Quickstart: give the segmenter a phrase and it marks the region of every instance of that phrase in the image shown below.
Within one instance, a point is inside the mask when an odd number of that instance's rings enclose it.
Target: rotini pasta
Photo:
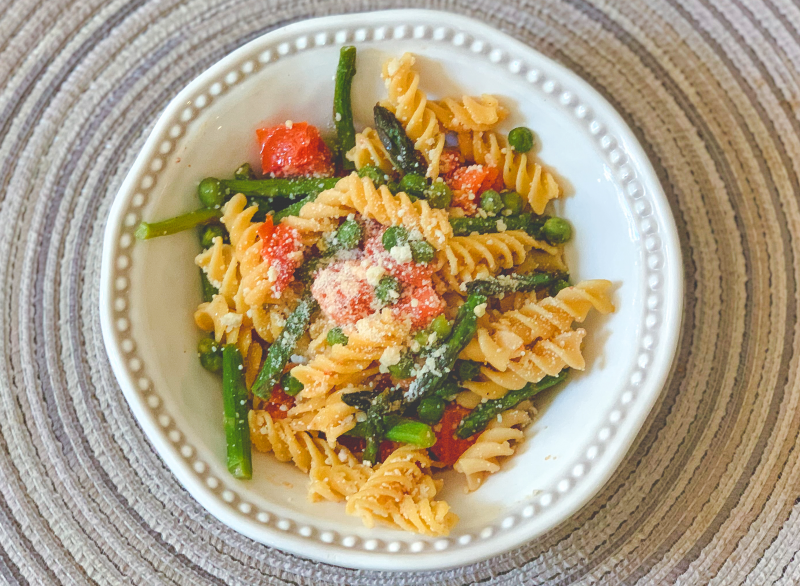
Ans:
[[[447,536],[458,517],[438,495],[444,481],[434,475],[451,468],[464,475],[467,490],[475,490],[514,453],[536,409],[529,401],[536,391],[561,381],[564,369],[584,369],[582,324],[592,308],[603,314],[614,311],[609,280],[589,280],[569,287],[563,245],[572,232],[567,221],[536,218],[560,192],[556,179],[530,155],[515,151],[497,129],[509,113],[493,95],[428,100],[410,53],[382,65],[387,97],[374,122],[357,134],[348,109],[336,105],[334,121],[341,143],[330,150],[317,129],[305,122],[286,122],[257,131],[263,178],[244,183],[248,194],[227,192],[230,180],[207,178],[199,186],[202,203],[221,212],[199,228],[205,249],[194,260],[203,273],[203,299],[193,315],[198,328],[210,333],[197,344],[201,365],[211,372],[223,371],[226,438],[249,432],[252,447],[308,474],[308,500],[345,501],[345,511],[371,527],[378,523],[430,536]],[[239,479],[249,475],[247,441],[232,441],[227,445],[229,468]],[[358,170],[343,177],[339,147],[355,134],[346,157]],[[515,149],[528,150],[531,133],[522,127],[510,133]],[[458,134],[458,148],[445,141],[447,132]],[[533,271],[552,273],[545,279],[524,278]],[[422,177],[421,154],[427,163],[427,177]],[[238,180],[248,170],[245,165],[234,174]]]
[[[449,98],[434,102],[429,102],[429,106],[436,115],[441,125],[446,129],[457,132],[479,132],[491,130],[506,117],[507,111],[502,107],[494,96],[485,94],[478,98],[464,95],[460,101]]]
[[[397,449],[377,468],[358,491],[347,498],[347,513],[359,516],[367,527],[373,527],[376,521],[401,529],[433,536],[446,536],[458,519],[446,502],[433,500],[438,490],[437,482],[425,471],[430,468],[431,461],[424,450],[415,449],[409,446]]]
[[[416,149],[423,153],[428,164],[427,177],[434,178],[438,177],[440,160],[445,142],[445,136],[440,127],[436,114],[429,105],[426,95],[419,87],[419,75],[413,68],[416,59],[409,53],[405,53],[401,58],[388,60],[384,65],[382,74],[388,93],[388,99],[385,104],[388,109],[392,111],[403,124],[409,137],[414,140]]]

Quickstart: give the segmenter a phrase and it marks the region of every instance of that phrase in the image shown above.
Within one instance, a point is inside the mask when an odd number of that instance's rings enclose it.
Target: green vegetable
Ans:
[[[388,428],[385,435],[386,439],[400,443],[411,444],[423,448],[428,448],[432,446],[436,443],[436,436],[430,426],[424,423],[408,419],[401,419],[399,422]]]
[[[338,327],[334,327],[327,333],[326,337],[326,341],[328,345],[332,346],[338,344],[345,346],[348,344],[349,340],[348,336],[343,333],[342,328]]]
[[[219,224],[212,224],[201,228],[200,235],[201,246],[204,249],[210,248],[213,244],[213,240],[217,237],[221,237],[225,241],[227,238],[227,232],[224,227]]]
[[[141,222],[135,233],[136,239],[143,240],[173,234],[205,224],[218,219],[222,216],[222,212],[217,209],[201,209],[155,223]]]
[[[403,176],[400,181],[400,187],[405,193],[419,197],[423,197],[428,187],[428,182],[424,175],[420,175],[414,173],[410,173]]]
[[[351,98],[352,81],[356,73],[355,61],[356,57],[356,48],[352,46],[343,46],[340,50],[339,60],[336,73],[333,105],[334,119],[338,143],[338,150],[341,156],[342,168],[346,171],[354,170],[354,164],[345,158],[344,154],[355,146],[355,134]]]
[[[452,327],[445,316],[446,315],[441,314],[434,318],[429,326],[430,330],[437,335],[437,340],[443,340],[447,338],[452,331]]]
[[[469,294],[465,302],[459,309],[450,336],[435,350],[430,355],[434,361],[434,368],[426,370],[415,379],[405,393],[405,398],[409,403],[435,393],[445,382],[447,378],[447,374],[451,372],[459,354],[467,345],[474,336],[477,329],[477,317],[475,313],[476,308],[487,303],[487,297],[477,294]]]
[[[379,462],[379,449],[381,440],[385,437],[387,425],[385,419],[386,415],[397,409],[400,402],[399,400],[402,396],[400,391],[396,389],[386,389],[372,399],[371,403],[366,413],[366,419],[362,422],[366,430],[366,445],[362,457],[363,461],[375,464]]]
[[[474,232],[481,233],[492,233],[499,232],[501,227],[505,226],[505,230],[526,230],[529,226],[531,222],[531,214],[520,214],[522,215],[497,218],[487,218],[473,217],[451,218],[450,221],[455,236],[467,236]]]
[[[381,141],[387,151],[394,166],[404,174],[412,173],[424,176],[428,167],[425,160],[419,152],[415,150],[414,143],[407,135],[403,126],[393,113],[378,104],[374,108],[375,127]]]
[[[201,282],[201,288],[203,300],[205,302],[210,302],[213,300],[213,296],[217,294],[218,290],[215,286],[211,284],[202,268],[198,270],[200,270]]]
[[[419,344],[421,348],[425,348],[428,344],[428,341],[430,337],[431,332],[426,329],[425,330],[421,330],[414,335],[413,339]]]
[[[357,392],[346,393],[342,395],[342,401],[347,405],[365,412],[370,408],[372,401],[375,396],[372,391],[355,391]]]
[[[527,153],[533,148],[534,142],[534,137],[532,131],[525,127],[517,127],[510,131],[508,135],[508,139],[509,143],[514,150],[521,153]]]
[[[389,373],[394,377],[398,379],[406,379],[412,376],[414,364],[413,360],[408,353],[403,353],[398,363],[388,367]]]
[[[446,401],[450,401],[454,399],[457,394],[462,390],[453,372],[451,375],[446,377],[441,387],[436,390],[432,395],[443,399]]]
[[[239,180],[248,180],[255,179],[255,174],[251,166],[248,162],[245,162],[236,169],[234,173],[234,179]]]
[[[417,413],[420,419],[424,422],[432,425],[438,423],[441,419],[446,408],[446,402],[438,396],[432,395],[421,400],[417,408]]]
[[[224,421],[227,449],[227,466],[230,473],[235,477],[241,479],[250,479],[252,475],[252,467],[250,437],[250,431],[248,421],[249,402],[247,389],[245,385],[242,357],[234,344],[224,346],[223,355],[223,399]]]
[[[333,188],[340,179],[335,177],[325,178],[312,178],[301,177],[297,178],[277,178],[245,180],[224,180],[218,181],[226,194],[242,193],[247,196],[278,197],[283,197],[291,199],[312,194],[317,194],[325,190]]]
[[[311,294],[307,292],[300,301],[298,305],[289,316],[283,329],[274,343],[269,347],[264,364],[252,387],[253,394],[263,399],[268,399],[273,388],[278,382],[289,359],[299,339],[305,331],[312,317],[317,311],[319,306]]]
[[[438,209],[445,209],[451,206],[450,205],[452,200],[452,192],[449,186],[444,182],[440,180],[433,182],[429,189],[425,193],[426,198],[430,207]]]
[[[396,303],[399,299],[402,290],[402,286],[398,279],[388,275],[381,278],[378,284],[375,288],[375,296],[381,303],[389,305]]]
[[[409,235],[405,227],[399,225],[395,226],[391,226],[387,228],[382,237],[382,243],[385,250],[389,251],[396,246],[402,246],[408,243]]]
[[[362,178],[369,177],[377,188],[378,187],[387,183],[387,174],[377,166],[367,165],[358,170],[358,176]]]
[[[497,191],[491,189],[484,192],[481,197],[480,207],[490,214],[496,214],[502,211],[504,206],[503,199]]]
[[[431,262],[435,256],[435,248],[425,240],[417,240],[409,242],[412,255],[413,261],[417,263],[423,263],[425,264]]]
[[[522,389],[509,391],[501,398],[481,403],[465,416],[460,423],[456,431],[456,438],[465,439],[484,430],[489,423],[498,415],[505,411],[514,407],[524,400],[530,399],[538,393],[557,384],[566,378],[569,369],[565,369],[555,376],[547,376],[537,383],[528,383]]]
[[[273,223],[278,224],[284,217],[291,216],[297,216],[303,206],[307,203],[313,202],[316,198],[318,194],[314,193],[300,200],[273,214]]]
[[[363,231],[361,226],[356,220],[345,220],[339,227],[336,233],[336,241],[340,250],[347,250],[355,248],[360,244],[363,236]]]
[[[212,338],[206,337],[200,340],[197,347],[199,359],[202,367],[213,373],[217,373],[221,372],[223,364],[223,354],[221,346]]]
[[[514,191],[510,191],[501,195],[504,208],[510,212],[509,215],[517,215],[521,213],[524,205],[524,201],[521,195]]]
[[[572,233],[572,229],[569,223],[564,219],[556,217],[551,217],[545,221],[542,230],[542,235],[546,241],[554,245],[563,244],[570,240]]]
[[[202,180],[198,187],[198,197],[203,205],[208,208],[217,208],[221,207],[225,200],[225,196],[219,180],[211,177]]]
[[[562,290],[572,285],[565,279],[558,279],[551,285],[548,291],[549,296],[554,297]]]
[[[498,277],[488,277],[475,280],[465,284],[468,293],[477,293],[487,296],[498,296],[516,292],[530,292],[539,290],[549,286],[565,277],[565,273],[555,272],[534,272],[525,274],[502,275]]]
[[[281,387],[286,395],[295,396],[301,392],[305,386],[297,378],[288,372],[281,377],[280,382]]]
[[[480,374],[481,364],[470,360],[458,360],[455,367],[455,372],[458,379],[462,381],[467,381],[472,380]]]
[[[396,181],[390,181],[387,183],[387,187],[393,195],[395,195],[402,191],[400,187],[400,183]]]

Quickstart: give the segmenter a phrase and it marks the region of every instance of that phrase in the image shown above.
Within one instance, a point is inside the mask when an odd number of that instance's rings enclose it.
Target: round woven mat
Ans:
[[[787,0],[547,0],[420,2],[277,0],[0,0],[0,357],[0,580],[12,583],[241,585],[272,584],[671,584],[800,583],[800,468],[795,444],[799,425],[797,260],[800,129],[800,8]],[[275,27],[317,15],[403,6],[433,7],[484,19],[584,76],[620,111],[642,142],[664,185],[678,225],[685,264],[686,292],[683,330],[673,376],[625,461],[601,492],[574,517],[545,536],[506,555],[472,566],[435,574],[378,574],[320,565],[262,546],[233,532],[211,517],[184,491],[154,451],[130,413],[110,369],[101,338],[98,314],[99,266],[103,228],[111,201],[153,123],[170,98],[201,71],[245,42]]]

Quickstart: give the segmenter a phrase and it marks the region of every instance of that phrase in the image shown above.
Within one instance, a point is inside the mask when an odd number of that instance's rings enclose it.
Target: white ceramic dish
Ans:
[[[544,533],[574,513],[602,487],[626,452],[662,388],[675,351],[682,312],[681,260],[674,222],[654,172],[634,136],[611,106],[578,77],[526,46],[479,22],[448,13],[412,10],[330,17],[293,24],[248,43],[198,77],[171,102],[157,123],[113,203],[105,235],[101,286],[102,328],[111,364],[132,410],[160,454],[187,490],[218,519],[251,538],[303,556],[348,567],[395,570],[438,569],[471,563],[508,550]],[[329,128],[335,66],[341,44],[358,46],[358,71],[353,92],[357,122],[371,121],[371,106],[384,96],[379,67],[385,57],[408,51],[418,54],[423,86],[433,96],[490,93],[500,96],[512,112],[505,129],[524,123],[535,130],[543,146],[539,156],[565,179],[568,196],[556,204],[556,212],[572,221],[577,236],[568,248],[573,278],[606,278],[615,282],[617,313],[607,317],[592,316],[587,323],[587,372],[575,375],[559,393],[551,394],[517,454],[477,492],[464,495],[457,475],[447,479],[444,496],[462,520],[448,538],[431,539],[384,528],[366,529],[338,503],[306,503],[304,474],[265,455],[254,455],[254,480],[237,481],[227,474],[219,379],[201,369],[194,353],[199,337],[191,316],[200,299],[197,270],[191,262],[199,250],[193,232],[136,244],[132,233],[140,220],[164,218],[197,207],[195,188],[201,177],[226,175],[245,159],[258,161],[253,131],[263,122],[303,120]]]

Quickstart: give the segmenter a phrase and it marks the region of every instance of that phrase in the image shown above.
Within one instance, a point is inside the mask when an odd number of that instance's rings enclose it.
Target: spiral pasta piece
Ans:
[[[350,387],[345,389],[341,389],[328,395],[316,396],[307,399],[299,396],[296,404],[289,412],[289,416],[292,420],[292,428],[301,431],[318,431],[324,433],[327,441],[331,446],[335,445],[337,439],[341,435],[352,429],[356,423],[355,417],[356,409],[343,402],[342,397],[343,392],[352,392],[360,389]]]
[[[556,255],[560,249],[535,239],[522,230],[509,230],[504,232],[489,234],[476,234],[451,238],[446,248],[438,254],[448,267],[450,276],[455,277],[450,284],[456,289],[460,289],[460,283],[470,281],[482,276],[495,275],[503,269],[510,269],[524,262],[529,252],[535,248]]]
[[[195,264],[202,269],[209,281],[232,306],[234,296],[238,290],[239,284],[238,261],[235,257],[233,247],[228,244],[224,244],[221,237],[215,237],[212,246],[195,257]]]
[[[467,449],[459,458],[453,466],[454,470],[465,475],[468,491],[473,491],[480,487],[486,477],[500,469],[499,459],[514,455],[514,443],[521,442],[524,438],[523,428],[527,426],[531,420],[529,410],[533,407],[526,401],[514,408],[505,411],[490,422],[485,431],[480,434],[476,442]]]
[[[310,202],[303,206],[299,213],[300,219],[340,218],[356,212],[364,217],[373,219],[386,226],[402,225],[411,230],[418,230],[425,239],[438,250],[444,247],[452,235],[452,231],[446,211],[431,208],[425,200],[411,201],[405,193],[393,195],[385,185],[377,189],[369,178],[360,178],[354,173],[340,180],[334,188],[320,193],[314,202]]]
[[[496,97],[484,94],[478,98],[470,96],[463,96],[460,101],[452,98],[447,98],[434,102],[429,102],[428,106],[433,110],[442,126],[448,130],[457,132],[480,131],[489,131],[507,116],[507,110],[500,105]]]
[[[377,133],[373,128],[366,127],[360,133],[356,133],[355,140],[355,146],[345,154],[347,159],[354,163],[356,169],[360,169],[365,166],[372,165],[378,167],[386,173],[391,173],[394,169],[388,154]]]
[[[437,116],[430,106],[425,93],[419,89],[419,75],[414,68],[415,58],[411,53],[405,53],[399,58],[390,59],[384,63],[382,73],[389,99],[383,105],[393,112],[403,125],[409,137],[415,141],[415,148],[423,154],[428,164],[427,176],[433,178],[438,177],[440,160],[445,142],[445,136],[440,127]]]
[[[479,320],[478,329],[476,335],[462,352],[461,358],[487,363],[499,370],[505,370],[511,359],[522,355],[526,347],[538,339],[546,339],[569,329],[573,322],[583,322],[592,307],[604,315],[615,310],[610,300],[610,292],[611,282],[606,280],[587,280],[561,290],[555,297],[549,297],[539,301],[533,298],[519,309],[505,312],[489,312]]]
[[[519,358],[508,361],[505,369],[499,370],[490,365],[481,367],[481,380],[467,381],[461,384],[467,389],[487,399],[496,399],[502,397],[510,390],[520,389],[528,383],[537,383],[546,376],[554,376],[567,367],[582,371],[585,367],[585,362],[581,352],[581,343],[587,331],[580,328],[561,333],[550,339],[539,340]]]
[[[291,426],[290,419],[273,419],[267,411],[254,409],[249,412],[248,419],[250,430],[251,443],[258,450],[262,452],[272,452],[280,462],[292,462],[303,472],[309,472],[312,460],[319,450],[311,434],[304,431],[295,431]]]
[[[431,536],[446,536],[458,519],[446,502],[434,500],[439,487],[427,471],[432,463],[425,450],[414,449],[411,445],[396,450],[380,465],[375,469],[369,478],[357,492],[347,498],[346,513],[360,517],[365,526],[373,527],[376,521],[401,529]]]
[[[536,162],[532,155],[517,152],[507,144],[507,140],[493,132],[471,132],[459,133],[459,145],[465,157],[480,164],[501,168],[506,188],[515,190],[525,197],[536,214],[543,214],[548,201],[560,197],[561,190],[553,175]]]

